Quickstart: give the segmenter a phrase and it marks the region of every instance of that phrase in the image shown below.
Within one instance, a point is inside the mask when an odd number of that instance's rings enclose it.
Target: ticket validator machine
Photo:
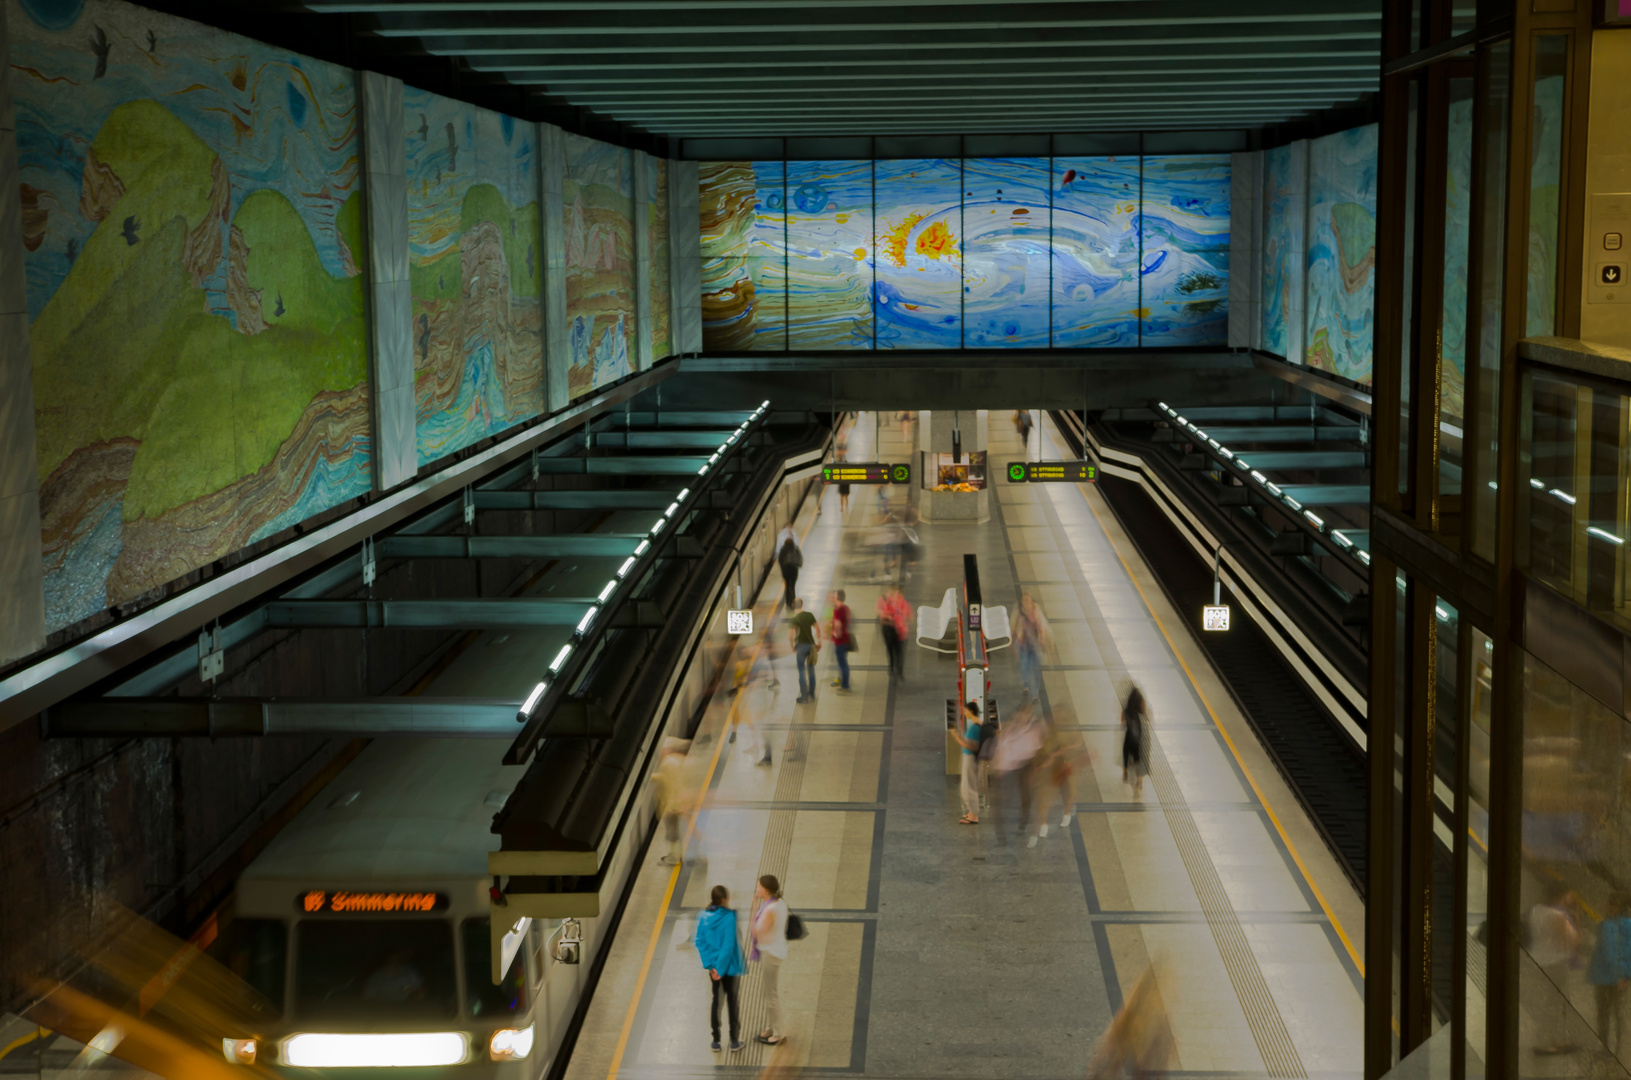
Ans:
[[[986,621],[976,556],[965,553],[963,585],[958,599],[956,621],[958,669],[957,695],[946,702],[946,768],[948,776],[960,773],[963,748],[951,736],[952,730],[959,730],[962,723],[962,703],[972,701],[979,706],[982,722],[991,721],[1000,724],[996,699],[990,692],[988,673],[989,652],[984,629]]]

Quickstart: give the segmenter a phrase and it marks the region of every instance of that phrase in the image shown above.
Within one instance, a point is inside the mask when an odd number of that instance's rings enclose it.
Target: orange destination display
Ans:
[[[308,890],[297,897],[296,908],[308,914],[372,914],[393,913],[412,914],[438,912],[447,908],[449,901],[447,895],[439,892],[421,891],[398,891],[386,892],[334,890]]]

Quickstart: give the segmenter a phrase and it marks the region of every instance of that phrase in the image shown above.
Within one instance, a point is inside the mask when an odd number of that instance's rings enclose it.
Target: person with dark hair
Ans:
[[[845,590],[839,589],[832,594],[831,615],[829,623],[829,634],[840,676],[833,681],[840,694],[851,693],[849,653],[855,648],[851,623],[851,610],[847,604]]]
[[[814,702],[816,687],[816,661],[819,651],[821,636],[819,622],[814,614],[805,610],[801,599],[794,597],[789,602],[789,644],[794,654],[800,692],[797,703],[801,704]]]
[[[792,607],[795,597],[796,582],[803,563],[803,557],[795,540],[790,534],[783,539],[776,558],[777,563],[784,580],[784,603],[788,608]]]
[[[780,1032],[781,1018],[779,991],[779,970],[787,955],[787,906],[782,897],[781,885],[777,876],[766,874],[758,879],[755,889],[755,909],[750,921],[751,959],[760,963],[760,977],[765,1007],[764,1027],[756,1037],[758,1042],[770,1045],[778,1045],[786,1037]]]
[[[907,638],[910,608],[898,586],[893,584],[884,585],[876,606],[880,634],[885,644],[889,669],[891,676],[900,677],[904,676],[903,645]]]
[[[1141,799],[1143,781],[1149,770],[1150,730],[1150,717],[1141,691],[1136,685],[1131,688],[1122,711],[1122,723],[1124,734],[1122,750],[1124,783],[1130,783],[1134,790],[1134,797]]]
[[[960,730],[953,728],[951,732],[953,738],[962,749],[960,781],[960,792],[964,813],[959,823],[972,825],[979,823],[979,799],[980,777],[981,714],[978,702],[969,699],[963,706]]]
[[[721,1052],[720,1006],[722,996],[728,1013],[731,1052],[741,1051],[745,1045],[740,1038],[740,1014],[738,996],[738,983],[745,967],[739,936],[736,911],[729,907],[730,895],[725,885],[714,885],[711,891],[710,903],[698,917],[694,941],[701,963],[711,979],[712,1004],[710,1013],[713,1053]]]

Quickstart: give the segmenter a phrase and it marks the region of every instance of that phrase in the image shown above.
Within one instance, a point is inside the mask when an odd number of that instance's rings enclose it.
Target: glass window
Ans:
[[[1469,634],[1466,684],[1468,725],[1466,842],[1464,862],[1467,896],[1466,913],[1461,932],[1466,935],[1465,995],[1466,999],[1466,1076],[1470,1078],[1485,1076],[1488,915],[1488,861],[1490,809],[1489,785],[1491,742],[1491,697],[1493,689],[1493,644],[1489,637],[1474,628]]]
[[[299,924],[296,961],[296,1012],[304,1019],[364,1020],[384,1016],[396,1018],[452,1018],[458,1009],[451,922],[441,919],[381,919],[304,920]]]
[[[1624,1078],[1631,1045],[1621,1034],[1627,1000],[1621,983],[1631,974],[1631,957],[1620,945],[1631,940],[1631,902],[1624,893],[1631,860],[1628,856],[1624,791],[1631,745],[1626,720],[1580,690],[1550,668],[1525,653],[1522,724],[1522,852],[1518,1069],[1521,1076],[1589,1075]]]
[[[1546,35],[1535,38],[1530,134],[1529,233],[1525,337],[1544,336],[1556,333],[1559,230],[1559,208],[1564,126],[1564,75],[1567,56],[1567,38],[1563,35]]]
[[[1400,376],[1400,402],[1397,489],[1402,496],[1412,489],[1413,467],[1411,449],[1414,444],[1410,419],[1414,377],[1412,320],[1414,308],[1414,269],[1416,261],[1416,216],[1418,212],[1416,193],[1419,79],[1412,79],[1409,88],[1404,190],[1405,195],[1402,273],[1401,278],[1402,302],[1398,341],[1396,347]]]
[[[512,1015],[524,1011],[527,1006],[527,995],[524,940],[517,950],[503,979],[496,986],[492,981],[491,927],[489,918],[466,919],[462,925],[465,984],[469,1015],[475,1017]]]
[[[1482,102],[1478,120],[1477,184],[1481,187],[1476,227],[1478,239],[1476,318],[1468,328],[1468,348],[1475,351],[1477,368],[1469,382],[1475,400],[1469,404],[1467,504],[1472,553],[1493,563],[1495,551],[1499,423],[1498,401],[1503,340],[1504,285],[1511,49],[1510,40],[1502,40],[1479,53]]]
[[[1457,808],[1461,731],[1458,688],[1458,661],[1459,611],[1442,598],[1435,598],[1431,643],[1434,687],[1431,776],[1431,839],[1419,835],[1416,842],[1431,842],[1431,922],[1429,926],[1432,971],[1430,989],[1432,1002],[1431,1031],[1449,1022],[1453,1014],[1454,981],[1459,976],[1455,964],[1457,918],[1455,914]]]
[[[1472,206],[1474,80],[1470,75],[1448,79],[1447,140],[1443,273],[1439,335],[1439,460],[1438,465],[1439,531],[1448,536],[1460,535],[1462,509],[1465,417],[1468,293],[1468,269]]]
[[[1404,984],[1407,977],[1404,960],[1404,910],[1402,899],[1407,887],[1405,852],[1407,806],[1405,779],[1408,774],[1408,754],[1410,719],[1409,589],[1406,575],[1397,573],[1394,605],[1394,626],[1395,632],[1393,674],[1394,706],[1394,746],[1392,832],[1393,888],[1392,903],[1392,1014],[1393,1060],[1400,1059],[1400,1036],[1405,1020],[1403,1013]]]
[[[205,952],[265,999],[268,1018],[281,1017],[283,1010],[286,978],[287,930],[285,921],[273,919],[237,918],[227,922]]]

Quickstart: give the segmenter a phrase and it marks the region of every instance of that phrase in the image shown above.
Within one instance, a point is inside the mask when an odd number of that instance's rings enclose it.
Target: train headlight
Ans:
[[[230,1063],[243,1064],[252,1064],[256,1062],[257,1048],[257,1042],[254,1038],[242,1039],[223,1038],[222,1042],[224,1058]]]
[[[490,1058],[495,1061],[511,1061],[524,1059],[530,1054],[534,1041],[534,1027],[530,1025],[523,1029],[501,1029],[494,1032],[489,1043]]]

